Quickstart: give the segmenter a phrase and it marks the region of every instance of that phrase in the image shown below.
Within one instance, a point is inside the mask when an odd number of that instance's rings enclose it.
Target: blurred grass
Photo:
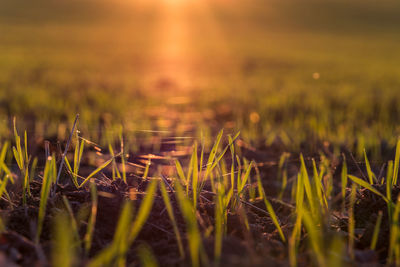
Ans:
[[[299,1],[255,0],[238,2],[234,1],[164,1],[63,1],[43,0],[34,3],[24,0],[0,1],[0,90],[0,118],[3,126],[0,135],[7,136],[7,126],[14,115],[25,122],[25,127],[39,135],[60,134],[60,124],[72,121],[76,113],[81,113],[81,128],[90,132],[109,125],[123,123],[127,130],[169,130],[174,123],[193,124],[198,128],[202,127],[239,129],[246,140],[255,144],[281,142],[290,150],[310,149],[314,152],[325,140],[337,146],[342,145],[362,155],[364,146],[377,158],[389,147],[394,147],[399,134],[400,52],[399,48],[400,2],[390,0],[378,1],[309,0]],[[172,44],[177,46],[178,52],[161,52]]]

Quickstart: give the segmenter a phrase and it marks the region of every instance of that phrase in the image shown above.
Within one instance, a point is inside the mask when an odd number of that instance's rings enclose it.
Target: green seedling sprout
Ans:
[[[155,196],[154,197],[157,187],[157,180],[152,180],[146,190],[146,194],[134,219],[133,218],[132,202],[126,202],[122,209],[112,243],[93,258],[88,265],[89,267],[112,266],[116,266],[121,267],[126,266],[126,254],[129,248],[132,244],[146,221],[150,213]]]
[[[311,187],[311,186],[307,170],[305,164],[304,159],[302,154],[300,155],[301,167],[301,174],[303,178],[302,180],[304,185],[305,192],[307,196],[308,202],[310,206],[313,216],[317,214],[316,208],[315,205],[315,200],[313,192],[313,190]]]
[[[354,235],[355,225],[354,210],[354,206],[356,199],[356,191],[357,187],[356,183],[353,183],[351,188],[350,199],[348,214],[349,214],[348,225],[348,237],[349,235],[348,242],[348,249],[349,255],[351,259],[354,259],[354,240],[355,236]]]
[[[193,161],[191,161],[192,165],[193,174],[192,179],[192,192],[193,206],[195,210],[197,206],[198,197],[199,193],[199,176],[198,163],[197,146],[197,142],[195,142],[193,148],[193,152],[192,157]]]
[[[117,164],[115,160],[115,155],[114,150],[111,144],[109,142],[109,146],[108,144],[110,155],[111,155],[113,159],[112,164],[112,179],[115,180],[117,178],[121,178],[121,175],[117,166]]]
[[[329,251],[329,255],[327,263],[327,266],[330,267],[344,266],[344,261],[342,255],[344,254],[344,250],[345,244],[343,240],[339,237],[336,237],[336,235],[331,243]]]
[[[72,209],[70,204],[66,196],[64,195],[62,198],[63,202],[69,216],[70,221],[70,225],[72,233],[74,237],[75,241],[78,245],[79,246],[76,246],[80,248],[81,242],[80,238],[78,225]]]
[[[279,220],[271,204],[268,200],[265,193],[264,189],[261,182],[261,179],[258,177],[257,181],[259,194],[262,198],[269,214],[276,228],[277,229],[281,239],[284,242],[286,242],[286,239],[284,235],[280,225]]]
[[[74,184],[76,188],[79,188],[78,178],[79,174],[79,170],[83,153],[85,140],[80,141],[80,140],[79,136],[77,131],[76,136],[76,142],[74,154],[73,169],[72,169],[68,159],[66,156],[65,160],[65,164],[68,170],[71,174],[72,175],[71,177]]]
[[[146,267],[157,267],[158,265],[157,261],[149,246],[142,244],[141,244],[138,249],[138,255],[140,260],[141,266]]]
[[[175,160],[176,173],[177,173],[178,178],[183,185],[185,185],[186,191],[186,195],[188,195],[189,187],[189,182],[187,178],[185,176],[182,166],[178,160]]]
[[[365,148],[363,152],[364,154],[364,156],[366,167],[369,183],[372,185],[374,183],[374,179],[376,181],[377,179],[374,173],[372,172],[370,164],[366,153]]]
[[[397,182],[399,170],[400,152],[400,139],[399,139],[396,146],[396,150],[394,163],[393,174],[392,185],[397,185]]]
[[[390,223],[390,238],[389,242],[388,261],[388,265],[390,265],[394,263],[396,266],[400,264],[400,246],[399,242],[400,232],[399,225],[400,203],[400,196],[399,196],[396,203],[392,219]]]
[[[16,120],[14,116],[14,129],[15,145],[12,149],[14,157],[20,171],[21,177],[23,177],[22,188],[22,190],[23,204],[26,205],[26,194],[30,195],[30,189],[29,168],[29,164],[30,158],[28,157],[27,146],[28,146],[27,141],[27,133],[28,132],[24,131],[24,149],[22,150],[21,142],[21,138],[18,133],[16,127]],[[4,166],[4,161],[3,164]]]
[[[93,258],[88,265],[89,267],[112,266],[124,266],[124,258],[127,248],[128,237],[126,233],[128,233],[132,222],[132,203],[127,201],[123,206],[122,209],[114,235],[112,243],[104,249]]]
[[[314,220],[312,215],[306,211],[302,213],[302,217],[304,225],[307,230],[308,235],[311,248],[315,256],[317,263],[318,266],[326,266],[325,256],[323,252],[323,244],[319,222]]]
[[[242,195],[248,180],[251,172],[251,170],[253,166],[253,162],[249,163],[251,164],[248,164],[247,168],[242,178],[238,176],[237,185],[237,193],[238,197],[242,197],[240,196]]]
[[[210,174],[212,170],[212,166],[216,156],[219,146],[221,140],[223,135],[223,130],[221,130],[218,134],[216,138],[216,140],[209,154],[209,155],[206,166],[206,171],[204,177],[205,181],[207,179]],[[214,182],[212,178],[211,179],[212,186],[214,186]]]
[[[179,252],[182,260],[185,256],[184,249],[183,247],[182,240],[178,227],[173,211],[173,210],[169,196],[165,186],[164,182],[160,182],[160,189],[165,206],[167,212],[172,224],[174,233],[177,241]]]
[[[46,207],[52,184],[56,182],[57,173],[56,166],[55,157],[54,155],[49,159],[47,159],[44,171],[41,190],[40,199],[39,211],[38,218],[36,235],[35,239],[36,243],[39,243],[46,211]]]
[[[232,138],[229,134],[228,138],[229,144],[230,142],[231,161],[230,177],[231,187],[231,191],[234,191],[235,185],[235,146],[233,142]]]
[[[121,157],[122,173],[122,177],[124,182],[127,183],[126,176],[126,155],[128,152],[129,151],[125,151],[124,140],[123,141],[122,131],[123,133],[122,126],[120,129],[119,136],[121,148]]]
[[[55,237],[54,242],[52,253],[52,260],[53,266],[70,267],[77,265],[76,258],[76,251],[73,238],[74,237],[73,232],[70,226],[70,218],[66,214],[62,213],[58,213],[55,219],[53,227],[53,233]]]
[[[108,166],[113,160],[115,158],[111,158],[103,163],[103,164],[98,167],[87,176],[82,182],[79,186],[79,188],[81,188],[93,177],[98,173]]]
[[[300,239],[302,223],[302,216],[303,210],[301,206],[300,208],[297,202],[296,204],[296,220],[290,237],[289,238],[288,246],[289,262],[291,267],[296,267],[297,265],[297,254],[298,246]]]
[[[386,197],[372,186],[372,185],[361,179],[352,175],[348,175],[348,179],[349,178],[355,183],[367,189],[377,195],[381,197],[385,202],[390,203],[387,197]]]
[[[224,186],[220,183],[217,183],[216,186],[217,193],[215,197],[214,196],[215,210],[214,243],[214,259],[217,266],[219,265],[220,257],[221,257],[222,245],[223,238],[224,232],[224,214],[225,212],[223,203],[223,199],[225,194],[224,190]]]
[[[382,218],[383,214],[382,211],[379,211],[376,223],[375,224],[375,225],[372,238],[371,241],[370,249],[373,250],[375,250],[378,239],[379,234],[380,230],[381,222],[382,222]]]
[[[343,204],[345,202],[346,192],[347,185],[348,181],[348,174],[346,158],[344,154],[343,155],[341,175],[341,191]]]
[[[282,180],[281,181],[281,190],[278,196],[278,199],[282,200],[283,196],[287,186],[287,175],[286,164],[288,157],[289,159],[290,154],[285,152],[280,157],[279,163],[278,166],[278,179]]]
[[[392,184],[393,176],[393,160],[389,161],[387,166],[386,185],[386,196],[389,202],[391,203],[392,201],[392,194],[393,182]],[[394,208],[390,205],[388,205],[388,213],[389,221],[391,221],[393,209]]]
[[[6,189],[6,187],[9,181],[14,182],[10,171],[6,165],[4,161],[7,153],[8,148],[8,144],[7,142],[3,144],[0,154],[0,175],[4,175],[0,181],[0,199],[4,193],[7,195],[8,195],[8,193]]]
[[[135,240],[140,231],[147,219],[150,213],[153,203],[155,197],[155,193],[157,188],[157,180],[152,180],[148,186],[146,190],[146,194],[142,202],[138,212],[135,218],[132,228],[130,229],[128,241],[131,243]]]
[[[151,158],[149,158],[146,164],[146,166],[142,177],[143,179],[147,179],[149,171],[151,164]]]
[[[196,267],[200,266],[200,259],[207,262],[205,253],[203,248],[201,235],[197,225],[196,214],[192,202],[186,197],[180,184],[175,182],[175,187],[176,191],[175,191],[179,206],[183,216],[186,223],[187,231],[187,238],[188,240],[192,266]]]
[[[91,199],[92,199],[91,212],[89,217],[88,222],[86,233],[83,240],[84,242],[84,246],[86,255],[88,255],[90,251],[92,243],[93,237],[96,222],[98,203],[98,197],[96,184],[93,181],[90,185]]]
[[[322,179],[321,175],[318,174],[318,172],[315,161],[316,160],[312,159],[313,167],[313,171],[314,187],[315,187],[314,191],[316,191],[317,195],[318,196],[313,198],[317,198],[322,211],[325,213],[328,209],[328,204],[324,190],[321,180]]]

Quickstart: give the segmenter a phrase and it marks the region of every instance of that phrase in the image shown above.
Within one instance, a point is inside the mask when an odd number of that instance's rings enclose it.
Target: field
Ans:
[[[258,0],[241,1],[129,0],[64,0],[12,1],[0,0],[0,263],[9,266],[133,266],[307,266],[400,265],[399,188],[397,182],[400,157],[400,65],[400,15],[400,2],[393,0],[376,1]]]

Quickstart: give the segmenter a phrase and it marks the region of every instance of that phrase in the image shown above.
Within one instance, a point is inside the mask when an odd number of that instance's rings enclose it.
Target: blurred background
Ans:
[[[376,1],[312,0],[279,1],[275,0],[52,0],[0,0],[0,137],[9,139],[13,116],[17,117],[18,127],[28,130],[30,138],[65,138],[77,113],[81,114],[79,129],[90,139],[101,143],[108,131],[112,134],[121,124],[127,137],[134,143],[149,132],[172,136],[205,137],[205,142],[212,143],[212,136],[223,127],[229,132],[241,131],[242,139],[257,148],[279,146],[291,151],[317,151],[322,147],[328,147],[336,153],[342,146],[361,155],[364,147],[375,157],[379,157],[394,146],[400,132],[399,122],[400,108],[400,2],[393,0]]]

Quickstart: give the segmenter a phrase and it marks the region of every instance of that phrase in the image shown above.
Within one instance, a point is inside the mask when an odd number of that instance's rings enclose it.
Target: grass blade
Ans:
[[[68,267],[75,266],[77,265],[76,258],[76,252],[74,248],[74,243],[73,236],[70,225],[70,221],[67,215],[63,213],[58,213],[55,219],[55,222],[53,226],[53,232],[55,237],[54,248],[52,255],[52,260],[53,266]]]
[[[399,139],[396,146],[396,150],[394,163],[393,174],[393,178],[392,183],[393,185],[397,185],[398,174],[399,170],[400,150],[400,139]]]
[[[155,196],[155,194],[157,187],[157,180],[152,180],[146,190],[146,194],[140,206],[139,210],[133,223],[133,225],[129,233],[128,244],[132,243],[135,239],[143,226],[149,215],[152,207]]]
[[[90,216],[88,222],[87,229],[86,233],[84,237],[84,246],[86,255],[88,255],[90,251],[94,232],[97,214],[98,201],[97,188],[95,183],[93,181],[90,186],[91,195],[92,201],[91,211]]]
[[[37,244],[39,242],[45,216],[47,203],[51,187],[56,178],[56,168],[55,157],[53,156],[49,162],[49,159],[46,163],[43,178],[40,197],[39,211],[38,218],[36,237],[35,240]]]
[[[388,203],[389,201],[385,196],[369,184],[365,181],[359,178],[352,175],[348,175],[348,179],[349,178],[355,183],[365,188],[379,196],[382,197],[383,200]]]
[[[174,215],[173,210],[169,196],[164,183],[160,181],[160,189],[164,203],[165,203],[165,207],[172,224],[174,233],[177,240],[179,252],[182,259],[183,259],[185,255],[181,237],[176,220]]]
[[[114,158],[112,158],[108,160],[101,165],[97,168],[91,173],[89,175],[79,186],[79,188],[80,188],[86,184],[91,178],[102,170],[106,167],[112,162]]]
[[[262,186],[261,180],[260,180],[258,176],[257,182],[258,186],[259,194],[262,198],[272,220],[274,224],[277,229],[281,239],[282,239],[283,242],[286,242],[286,239],[280,226],[279,220],[272,206],[268,200],[265,193],[264,189]]]
[[[176,182],[175,186],[176,190],[176,195],[180,209],[186,223],[187,229],[187,235],[189,246],[190,253],[191,257],[191,263],[193,267],[197,267],[200,266],[200,254],[203,254],[202,240],[200,232],[198,228],[195,212],[190,201],[186,198],[182,188],[180,184]]]
[[[146,267],[157,267],[158,265],[157,261],[152,252],[149,246],[141,244],[138,249],[138,253],[141,264],[141,266]]]
[[[372,185],[375,179],[376,182],[376,177],[374,173],[372,172],[370,164],[365,150],[364,148],[364,156],[366,167],[367,172],[369,181],[369,183]]]
[[[379,211],[377,220],[374,228],[373,235],[371,241],[370,249],[373,250],[375,250],[378,239],[380,228],[382,220],[382,215],[383,215],[382,211]]]

